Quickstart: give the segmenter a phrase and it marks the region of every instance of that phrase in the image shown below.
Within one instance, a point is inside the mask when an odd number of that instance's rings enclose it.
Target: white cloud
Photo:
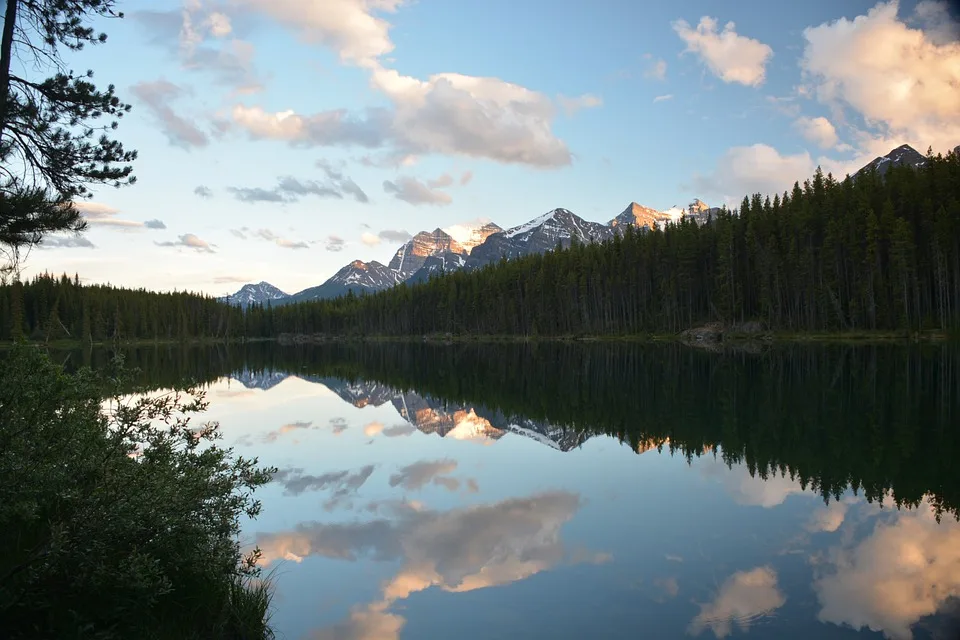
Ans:
[[[381,242],[381,238],[373,233],[367,232],[363,232],[361,236],[361,242],[369,246],[378,246]]]
[[[693,187],[704,196],[721,199],[729,206],[737,206],[744,196],[756,193],[773,195],[790,189],[795,182],[802,182],[813,174],[816,168],[814,161],[806,151],[792,155],[782,155],[774,148],[764,144],[755,144],[751,146],[730,148],[718,161],[716,168],[709,175],[698,175],[694,177]]]
[[[70,234],[65,236],[51,235],[44,236],[38,247],[42,249],[49,248],[88,248],[92,249],[96,246],[88,239],[79,234]]]
[[[304,249],[308,248],[308,244],[304,241],[300,240],[292,240],[278,236],[273,231],[263,228],[251,233],[253,236],[258,237],[269,242],[272,242],[281,248],[296,249]]]
[[[124,230],[140,229],[145,228],[155,230],[166,229],[166,225],[162,221],[155,219],[144,221],[133,221],[114,217],[120,213],[119,209],[102,203],[87,201],[74,201],[73,205],[81,214],[88,224],[92,226],[109,227]]]
[[[445,184],[432,181],[426,184],[413,177],[402,176],[394,181],[384,181],[383,186],[385,192],[392,194],[395,198],[416,206],[421,204],[447,206],[452,203],[452,197],[440,189],[451,184],[452,180]]]
[[[933,614],[951,598],[960,597],[960,524],[948,517],[938,525],[930,501],[926,500],[917,509],[878,515],[874,528],[868,536],[852,545],[847,544],[830,550],[827,560],[813,586],[821,606],[818,616],[821,621],[880,631],[891,640],[909,640],[913,637],[911,626],[925,616]]]
[[[667,94],[663,95],[660,95],[655,97],[653,101],[655,103],[671,100],[674,98],[673,94]]]
[[[733,22],[726,23],[722,31],[718,31],[718,21],[714,18],[705,15],[694,30],[685,20],[675,21],[672,25],[674,30],[687,45],[686,51],[696,53],[712,72],[723,81],[729,83],[738,83],[749,86],[759,86],[765,81],[765,66],[773,55],[771,47],[759,41],[737,34]]]
[[[723,583],[714,601],[701,605],[701,610],[691,623],[688,630],[694,636],[698,635],[707,628],[711,629],[717,638],[723,638],[731,634],[735,625],[746,631],[751,622],[780,608],[787,601],[777,586],[777,574],[771,567],[758,567],[752,570],[735,573]]]
[[[179,236],[176,241],[159,242],[155,241],[156,246],[169,247],[180,247],[193,249],[202,253],[215,253],[213,246],[206,241],[191,233],[187,233]]]
[[[806,139],[825,149],[835,148],[838,143],[838,136],[834,125],[826,118],[821,116],[813,118],[802,116],[795,121],[794,125]]]
[[[316,43],[337,51],[342,61],[363,66],[374,66],[378,58],[392,51],[394,46],[389,36],[390,24],[377,14],[395,12],[403,0],[328,0],[308,2],[301,0],[233,0],[237,7],[265,14],[298,33],[305,42]]]
[[[572,116],[582,109],[595,108],[603,105],[602,98],[589,94],[585,94],[574,98],[567,97],[562,95],[558,97],[558,102],[568,117]]]
[[[229,17],[222,13],[214,12],[207,17],[207,23],[210,34],[217,38],[222,38],[228,36],[232,31],[232,25]]]
[[[643,55],[646,62],[643,74],[644,77],[650,79],[661,80],[665,79],[668,66],[666,61],[662,59],[656,58],[650,53]]]
[[[391,607],[415,593],[434,587],[450,592],[465,592],[517,582],[563,563],[603,561],[607,556],[567,550],[560,537],[562,525],[573,517],[580,505],[578,496],[562,491],[441,512],[427,510],[415,502],[397,502],[393,507],[395,518],[347,523],[305,523],[288,532],[258,535],[256,543],[263,551],[264,566],[281,559],[298,562],[311,555],[351,561],[365,554],[384,562],[402,561],[398,574],[383,583],[381,598],[372,603],[354,608],[346,619],[332,627],[316,631],[311,637],[321,639],[396,640],[406,621],[401,615],[390,612]]]
[[[871,131],[866,135],[872,139],[900,139],[923,151],[929,145],[944,152],[960,142],[960,42],[943,39],[945,31],[953,32],[958,26],[938,3],[920,3],[917,18],[929,31],[913,28],[899,18],[897,2],[881,2],[863,15],[850,20],[844,18],[807,29],[803,33],[806,44],[800,64],[805,78],[804,91],[841,113],[848,108],[862,117]],[[931,26],[931,15],[940,21]]]
[[[391,157],[398,158],[428,154],[446,154],[489,159],[500,162],[553,168],[570,164],[573,158],[565,143],[552,130],[558,105],[543,94],[497,78],[468,76],[455,73],[440,73],[421,81],[383,66],[380,58],[394,49],[389,37],[389,24],[378,14],[395,11],[400,4],[397,0],[335,0],[305,5],[298,0],[236,0],[242,6],[262,12],[301,34],[304,39],[335,49],[343,60],[370,70],[372,86],[384,94],[391,104],[389,108],[374,108],[358,114],[339,109],[304,115],[289,110],[272,113],[258,107],[236,105],[232,112],[234,122],[254,138],[283,140],[298,145],[322,146],[339,145],[389,149]],[[589,95],[561,101],[561,108],[573,109],[599,105],[599,99]]]
[[[132,87],[132,92],[144,105],[158,123],[162,132],[167,138],[171,145],[187,150],[197,147],[205,147],[209,142],[209,136],[199,128],[190,120],[175,113],[170,104],[188,93],[184,88],[163,79],[152,82],[140,82]]]

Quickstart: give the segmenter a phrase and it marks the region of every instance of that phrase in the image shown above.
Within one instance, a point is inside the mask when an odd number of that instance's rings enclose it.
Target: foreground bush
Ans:
[[[256,563],[259,551],[243,556],[238,540],[241,517],[256,517],[261,505],[252,496],[254,489],[268,481],[272,472],[217,445],[217,424],[191,425],[191,415],[206,408],[201,394],[190,392],[129,400],[121,396],[122,372],[106,376],[85,370],[70,376],[37,349],[19,346],[0,360],[0,557],[0,625],[6,638],[268,638],[269,586],[260,580]]]

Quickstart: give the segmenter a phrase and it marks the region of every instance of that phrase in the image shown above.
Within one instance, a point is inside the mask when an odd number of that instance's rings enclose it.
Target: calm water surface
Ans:
[[[277,585],[273,622],[280,638],[390,639],[395,638],[960,638],[960,526],[955,517],[960,491],[960,361],[955,348],[778,348],[756,353],[716,354],[677,347],[372,345],[293,349],[261,345],[249,349],[136,351],[128,356],[154,386],[168,388],[187,375],[207,385],[210,420],[220,420],[226,443],[281,470],[262,491],[263,515],[246,526],[245,544],[258,544]]]

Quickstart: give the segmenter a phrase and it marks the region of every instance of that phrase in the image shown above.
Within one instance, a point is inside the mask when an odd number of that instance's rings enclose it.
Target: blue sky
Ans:
[[[127,18],[103,22],[109,41],[67,60],[74,68],[92,68],[101,83],[114,83],[133,109],[117,136],[140,153],[135,187],[95,190],[94,199],[81,205],[92,224],[83,238],[53,238],[28,257],[26,276],[43,270],[78,272],[85,281],[224,294],[249,281],[267,280],[290,293],[318,284],[352,259],[387,261],[406,235],[483,217],[509,228],[559,206],[598,222],[609,220],[632,201],[663,210],[699,198],[713,205],[737,203],[746,193],[780,191],[809,176],[817,165],[841,175],[902,143],[944,152],[960,143],[960,25],[945,3],[830,1],[795,3],[692,1],[655,3],[603,0],[595,2],[399,0],[134,0],[119,3]]]

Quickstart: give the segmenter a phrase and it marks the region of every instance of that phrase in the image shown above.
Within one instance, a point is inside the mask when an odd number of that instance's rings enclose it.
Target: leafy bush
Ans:
[[[245,556],[238,544],[241,518],[257,516],[261,506],[252,493],[275,472],[218,445],[218,424],[191,425],[191,415],[206,409],[203,394],[194,390],[150,396],[124,396],[119,389],[130,390],[120,361],[107,376],[86,369],[70,376],[37,349],[17,345],[0,363],[0,549],[0,616],[6,637],[107,638],[269,638],[267,622],[270,591],[256,567],[259,549]]]

